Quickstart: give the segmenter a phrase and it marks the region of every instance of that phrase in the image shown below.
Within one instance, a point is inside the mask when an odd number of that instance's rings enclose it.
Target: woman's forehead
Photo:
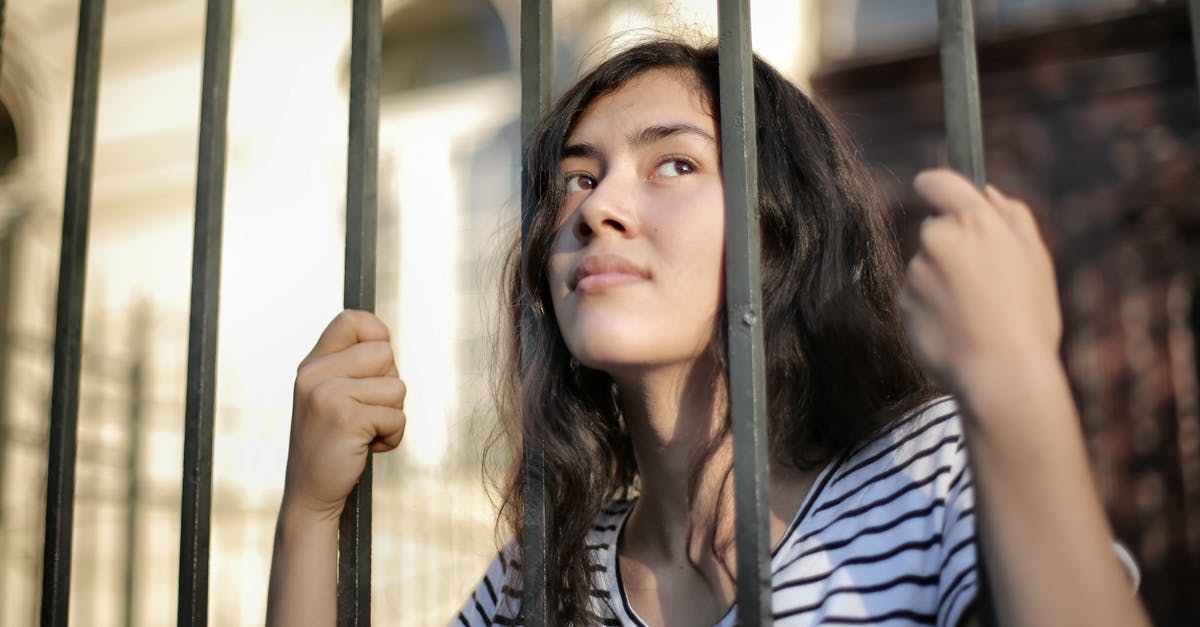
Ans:
[[[615,134],[635,134],[643,128],[683,123],[703,129],[715,137],[715,124],[706,95],[698,80],[686,69],[664,68],[645,71],[631,78],[615,90],[597,97],[587,105],[565,140],[564,146],[583,141],[595,141],[605,139],[620,139]]]

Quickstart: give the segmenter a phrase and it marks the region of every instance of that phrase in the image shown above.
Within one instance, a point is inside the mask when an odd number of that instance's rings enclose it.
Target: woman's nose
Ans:
[[[599,181],[581,202],[577,209],[577,217],[573,230],[576,237],[581,243],[586,243],[596,237],[610,235],[629,237],[636,232],[638,225],[634,202],[634,186],[619,175],[611,174]]]

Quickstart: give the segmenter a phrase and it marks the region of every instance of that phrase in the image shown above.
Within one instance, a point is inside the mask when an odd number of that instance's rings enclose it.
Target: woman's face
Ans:
[[[706,351],[712,338],[715,318],[723,304],[724,209],[716,126],[700,89],[692,77],[678,70],[650,70],[632,79],[616,91],[591,102],[566,140],[561,169],[568,189],[549,261],[549,279],[556,316],[569,351],[583,364],[618,377],[656,367],[689,364]]]

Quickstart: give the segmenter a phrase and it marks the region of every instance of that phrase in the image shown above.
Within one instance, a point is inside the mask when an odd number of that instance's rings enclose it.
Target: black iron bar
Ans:
[[[348,309],[374,311],[376,306],[376,253],[378,206],[379,83],[381,56],[381,0],[353,0],[348,137],[344,306]],[[349,495],[339,522],[338,623],[341,627],[370,625],[371,616],[371,532],[373,463],[370,452],[358,483]]]
[[[552,4],[550,0],[522,0],[520,25],[522,196],[521,221],[522,248],[524,252],[538,202],[531,189],[531,174],[528,170],[529,146],[533,131],[544,114],[549,110],[553,67]],[[548,493],[543,455],[526,437],[522,461],[524,502],[522,563],[523,585],[522,611],[527,627],[552,627],[556,625],[556,600],[549,595],[545,584],[547,572],[552,572],[549,562],[552,554],[554,506],[547,497]],[[522,380],[528,370],[528,359],[532,349],[532,305],[525,299],[522,304],[521,354]],[[531,432],[537,425],[525,425],[526,434]]]
[[[3,35],[5,23],[5,18],[6,0],[0,0],[0,51],[3,51]],[[2,63],[0,63],[0,71],[2,71]],[[0,55],[0,60],[2,60],[2,55]]]
[[[148,304],[142,303],[135,310],[130,331],[130,360],[128,369],[130,402],[129,411],[129,436],[127,456],[126,527],[126,543],[124,580],[123,619],[120,624],[130,627],[134,624],[139,527],[139,504],[141,500],[141,487],[140,478],[142,463],[143,424],[144,426],[147,341],[150,325]]]
[[[938,0],[939,35],[941,52],[942,79],[949,164],[964,174],[981,188],[987,183],[984,164],[980,96],[972,8],[970,0]],[[978,594],[975,606],[979,624],[988,627],[998,625],[985,562],[983,547],[977,532],[975,544],[977,559]]]
[[[725,193],[726,233],[725,271],[729,361],[728,384],[733,437],[736,522],[738,620],[742,626],[768,626],[773,623],[770,575],[769,501],[766,432],[766,385],[764,359],[758,210],[756,125],[749,0],[721,0],[718,13],[722,167]]]
[[[1200,87],[1200,0],[1190,0],[1189,7],[1191,30],[1191,37],[1193,45],[1195,64],[1195,68],[1197,75],[1197,82]]]
[[[213,436],[222,237],[233,0],[209,0],[207,6],[199,132],[187,377],[186,385],[177,618],[178,625],[202,626],[207,624],[209,560],[210,551]]]
[[[15,310],[14,298],[16,286],[16,277],[22,276],[17,266],[17,243],[21,240],[23,225],[28,214],[22,211],[9,219],[7,224],[0,224],[0,486],[5,486],[7,465],[10,442],[15,440],[11,433],[12,427],[9,422],[10,386],[8,377],[11,355],[15,354],[15,343],[9,331]],[[1,534],[0,539],[0,562],[7,563],[9,547],[13,544],[8,536],[14,534]],[[0,572],[0,590],[7,590],[7,572]],[[0,508],[0,528],[7,528],[4,508]]]
[[[104,9],[104,0],[81,0],[80,4],[68,153],[56,314],[54,357],[49,423],[41,620],[43,626],[65,627],[68,622],[71,567],[83,310],[86,275],[87,243],[93,169]]]
[[[938,0],[938,11],[944,105],[949,161],[951,167],[965,174],[981,187],[986,183],[983,154],[981,112],[972,8],[969,0]]]

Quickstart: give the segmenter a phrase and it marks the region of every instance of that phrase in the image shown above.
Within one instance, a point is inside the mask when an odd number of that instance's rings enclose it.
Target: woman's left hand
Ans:
[[[915,192],[931,206],[931,214],[921,225],[918,251],[909,263],[900,301],[905,327],[916,358],[942,388],[955,395],[965,394],[976,377],[986,377],[1049,358],[1057,364],[1062,328],[1053,264],[1028,205],[1005,196],[991,186],[982,192],[963,176],[945,169],[922,172],[914,181]]]

